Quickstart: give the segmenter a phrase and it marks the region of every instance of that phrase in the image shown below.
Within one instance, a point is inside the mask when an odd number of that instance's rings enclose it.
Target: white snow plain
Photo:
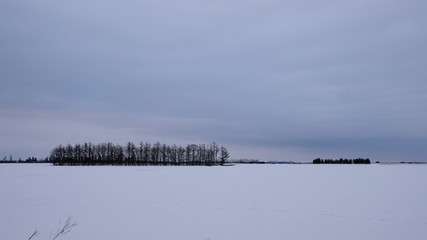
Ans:
[[[61,239],[77,240],[92,239],[112,240],[127,239],[170,240],[272,240],[295,239],[360,240],[427,239],[427,165],[274,165],[246,165],[205,167],[101,166],[54,166],[47,164],[0,164],[0,240],[26,240],[36,228],[40,233],[35,239],[47,240],[51,231],[56,229],[60,220],[70,216],[79,224]]]

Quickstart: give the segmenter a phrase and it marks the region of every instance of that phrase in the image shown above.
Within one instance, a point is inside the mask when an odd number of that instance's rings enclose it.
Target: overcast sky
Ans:
[[[0,6],[0,157],[12,155],[16,158],[47,157],[52,148],[60,144],[91,142],[111,142],[120,144],[143,141],[176,144],[216,142],[230,149],[232,158],[256,158],[264,160],[310,161],[315,158],[341,158],[368,157],[375,161],[427,161],[427,2],[423,0],[361,0],[357,1],[275,0],[160,0],[156,1],[140,0],[35,0],[1,0]]]

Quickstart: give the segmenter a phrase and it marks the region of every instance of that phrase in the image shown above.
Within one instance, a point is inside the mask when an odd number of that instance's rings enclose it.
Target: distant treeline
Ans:
[[[12,160],[12,158],[11,158],[8,160],[6,160],[6,156],[5,158],[2,159],[4,160],[0,160],[0,163],[45,163],[49,162],[47,158],[43,160],[38,160],[38,159],[34,157],[30,157],[25,160],[20,160],[22,159],[16,160]]]
[[[331,159],[322,159],[318,158],[313,160],[313,164],[369,164],[371,163],[369,158],[365,159],[361,158],[353,159],[339,159],[335,160]]]
[[[255,159],[235,159],[233,160],[229,160],[228,163],[237,164],[264,164],[267,162]]]
[[[110,143],[104,143],[94,144],[90,143],[77,144],[73,146],[69,144],[65,146],[60,145],[52,150],[49,159],[55,165],[203,165],[207,166],[216,165],[223,165],[229,157],[229,152],[225,147],[219,146],[215,143],[207,144],[190,144],[185,147],[174,145],[171,146],[157,142],[153,144],[141,142],[137,146],[133,143],[129,142],[124,146]]]

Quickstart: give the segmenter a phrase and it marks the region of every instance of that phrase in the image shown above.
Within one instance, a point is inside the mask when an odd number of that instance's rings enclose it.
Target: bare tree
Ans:
[[[222,166],[229,157],[229,153],[227,149],[225,147],[221,146],[220,151],[220,163]]]

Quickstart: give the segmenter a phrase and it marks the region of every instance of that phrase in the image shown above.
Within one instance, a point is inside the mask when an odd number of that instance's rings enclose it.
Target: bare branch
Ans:
[[[38,233],[39,233],[37,229],[36,229],[28,239],[29,240],[38,235]]]
[[[68,217],[64,224],[62,226],[62,220],[60,221],[57,229],[55,233],[54,235],[53,233],[53,237],[51,237],[50,236],[50,240],[54,240],[61,236],[62,236],[70,232],[74,226],[77,226],[77,223],[71,221],[71,217]],[[51,235],[52,236],[52,232]]]

